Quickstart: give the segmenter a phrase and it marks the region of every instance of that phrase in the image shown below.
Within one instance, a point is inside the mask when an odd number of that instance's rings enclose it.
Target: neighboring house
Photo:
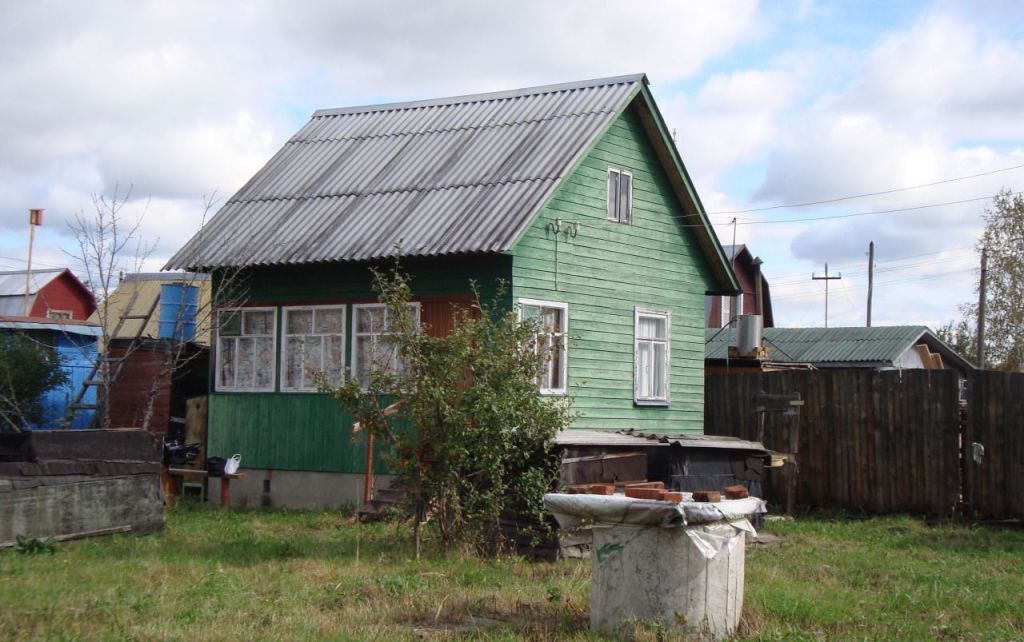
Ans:
[[[32,270],[29,282],[28,311],[26,315],[26,270],[0,272],[0,315],[52,319],[86,320],[96,309],[96,300],[92,293],[68,268]]]
[[[705,301],[706,328],[722,328],[737,316],[745,314],[761,314],[764,328],[775,326],[768,282],[761,272],[762,259],[752,255],[746,245],[723,245],[723,251],[731,263],[742,290],[742,294],[734,296],[724,295],[709,295]]]
[[[443,336],[452,326],[452,305],[472,301],[471,278],[479,284],[483,299],[543,319],[546,344],[556,347],[540,388],[545,395],[574,395],[575,427],[700,434],[703,426],[703,300],[707,293],[735,294],[739,287],[642,75],[442,99],[320,111],[169,261],[168,268],[212,272],[216,287],[224,275],[243,271],[248,303],[223,313],[214,346],[215,378],[208,408],[208,452],[224,457],[239,452],[250,478],[233,487],[233,496],[241,502],[302,506],[359,502],[365,454],[362,438],[353,439],[351,420],[330,398],[314,392],[313,371],[363,376],[367,362],[387,337],[387,318],[371,286],[370,267],[391,267],[396,252],[412,279],[415,312],[428,331]]]
[[[109,349],[103,348],[115,362],[124,361],[111,387],[109,421],[112,427],[143,427],[157,435],[171,434],[177,436],[183,431],[187,398],[206,394],[209,382],[210,308],[211,283],[209,274],[179,273],[137,273],[126,275],[90,319],[102,324],[105,316],[106,333],[111,337]],[[190,330],[184,344],[172,340],[186,327]],[[193,308],[182,304],[187,290],[192,290]]]
[[[736,332],[707,329],[706,362],[707,375],[728,372],[763,371],[796,367],[898,369],[955,369],[964,374],[975,367],[954,351],[925,326],[877,326],[872,327],[804,328],[765,328],[763,336],[763,347],[768,351],[765,359],[729,358],[728,346],[736,344]]]
[[[210,305],[211,283],[209,274],[177,273],[136,273],[125,275],[115,289],[90,318],[94,322],[103,324],[104,314],[106,318],[107,333],[114,339],[132,339],[137,335],[143,338],[156,339],[160,337],[160,319],[169,316],[173,319],[178,309],[164,310],[169,302],[159,300],[165,285],[175,285],[198,288],[196,330],[191,340],[202,346],[209,346],[211,338],[210,321]],[[141,319],[131,317],[144,317],[155,303],[157,307],[145,327],[140,330]],[[121,316],[130,317],[125,319],[117,329]],[[169,305],[175,305],[177,301],[172,301]]]
[[[54,349],[60,361],[62,369],[68,374],[68,382],[43,394],[43,421],[32,429],[60,429],[68,409],[96,361],[97,355],[97,342],[102,330],[95,324],[83,321],[52,319],[12,316],[0,316],[0,333],[20,333]],[[76,413],[70,428],[87,428],[92,419],[93,410],[83,410]],[[96,387],[88,387],[81,404],[95,405]]]

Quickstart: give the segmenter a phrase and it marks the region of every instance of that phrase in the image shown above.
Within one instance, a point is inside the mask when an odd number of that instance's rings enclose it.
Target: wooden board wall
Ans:
[[[703,251],[683,217],[682,208],[637,113],[631,110],[619,117],[570,176],[565,180],[513,249],[513,297],[568,303],[569,324],[568,383],[575,396],[574,408],[583,414],[573,426],[581,428],[619,429],[632,427],[650,432],[701,433],[703,412],[704,296],[714,285]],[[634,405],[634,309],[638,307],[671,313],[671,347],[670,403],[663,408]],[[607,219],[607,173],[610,166],[633,172],[633,220],[627,225]],[[576,237],[555,234],[550,226],[558,220],[580,223]]]
[[[949,518],[958,511],[960,491],[960,410],[958,373],[951,371],[877,371],[853,370],[716,375],[707,378],[705,433],[757,439],[756,396],[760,393],[800,393],[805,405],[800,409],[797,503],[820,508],[840,508],[881,514],[903,512]],[[784,441],[786,422],[781,416],[769,414],[766,418],[765,445],[771,449],[791,453],[791,445]],[[779,502],[785,498],[781,477],[770,480],[768,498]]]
[[[969,515],[980,518],[1011,519],[1024,519],[1024,374],[988,371],[973,372],[967,383],[967,401],[965,443],[966,502]],[[973,457],[973,443],[979,443],[985,451],[978,462]]]

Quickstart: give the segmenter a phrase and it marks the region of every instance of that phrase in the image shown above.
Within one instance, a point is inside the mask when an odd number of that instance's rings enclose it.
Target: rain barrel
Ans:
[[[162,284],[158,337],[162,339],[170,339],[182,341],[190,341],[194,338],[196,326],[196,318],[198,306],[199,290],[197,286],[178,283]]]

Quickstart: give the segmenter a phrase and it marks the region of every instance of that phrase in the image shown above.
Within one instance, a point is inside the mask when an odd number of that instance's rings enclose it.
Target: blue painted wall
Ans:
[[[31,332],[30,336],[55,347],[63,369],[69,376],[67,383],[44,393],[42,400],[44,420],[41,425],[33,426],[34,429],[55,429],[60,427],[68,406],[74,399],[97,358],[97,338],[92,336],[75,335],[46,330]],[[80,410],[76,415],[71,428],[87,428],[95,411]],[[90,385],[81,404],[96,404],[96,387]]]

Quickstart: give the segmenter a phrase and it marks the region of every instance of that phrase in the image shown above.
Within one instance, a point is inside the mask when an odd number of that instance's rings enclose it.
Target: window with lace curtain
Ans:
[[[352,373],[364,387],[368,385],[371,366],[382,368],[390,368],[392,372],[400,373],[407,366],[396,346],[390,341],[391,331],[391,322],[387,306],[383,304],[355,304],[353,308],[353,334]],[[407,303],[408,312],[417,324],[420,319],[420,303]]]
[[[273,391],[276,365],[276,308],[244,308],[240,309],[224,309],[219,311],[218,318],[216,368],[216,387],[217,391],[252,392]]]
[[[345,306],[336,306],[283,307],[283,322],[281,390],[291,392],[314,392],[317,388],[314,377],[317,372],[323,372],[333,384],[338,385],[342,382],[345,364],[344,338],[345,332]]]
[[[640,405],[667,405],[669,400],[670,352],[670,316],[668,312],[638,309],[635,312],[634,377],[634,394],[635,402]]]

